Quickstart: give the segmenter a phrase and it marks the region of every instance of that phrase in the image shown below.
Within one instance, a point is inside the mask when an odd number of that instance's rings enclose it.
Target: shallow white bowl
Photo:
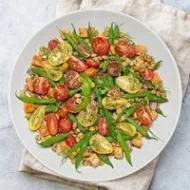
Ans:
[[[79,11],[71,13],[53,21],[42,29],[29,41],[20,54],[14,67],[10,83],[9,96],[9,106],[12,120],[17,133],[25,146],[34,157],[48,168],[65,177],[83,181],[102,181],[111,180],[123,177],[133,173],[142,168],[152,161],[161,152],[168,142],[172,135],[176,127],[180,113],[182,96],[180,78],[178,69],[174,59],[166,46],[163,42],[154,32],[139,21],[128,15],[114,12],[101,10],[89,10],[85,11]],[[144,145],[140,150],[134,148],[132,155],[133,168],[128,164],[125,159],[119,160],[111,159],[114,165],[114,169],[105,165],[105,166],[96,168],[96,169],[88,167],[80,167],[81,173],[77,173],[74,166],[68,160],[60,168],[60,161],[57,155],[49,149],[42,148],[35,143],[35,134],[28,129],[26,120],[23,113],[22,104],[15,96],[15,92],[23,88],[25,75],[31,61],[32,56],[36,53],[41,45],[47,45],[49,40],[55,37],[59,38],[59,32],[57,27],[61,29],[70,27],[72,22],[76,28],[83,26],[87,26],[89,21],[90,23],[101,31],[103,31],[104,26],[108,25],[112,22],[116,22],[119,24],[123,24],[120,29],[134,37],[135,41],[141,44],[145,44],[148,48],[149,53],[154,56],[156,60],[163,60],[163,64],[159,70],[159,72],[164,82],[164,86],[168,88],[169,90],[168,96],[169,102],[161,105],[161,108],[167,117],[165,118],[161,116],[154,122],[151,128],[156,135],[162,139],[162,141],[147,140],[143,140]]]

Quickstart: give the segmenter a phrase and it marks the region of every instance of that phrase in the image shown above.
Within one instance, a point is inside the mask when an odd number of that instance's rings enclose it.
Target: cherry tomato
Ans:
[[[46,123],[48,130],[51,135],[56,135],[58,132],[59,125],[58,120],[55,114],[53,113],[51,113],[47,115],[46,118]]]
[[[68,61],[69,65],[69,67],[73,70],[78,72],[82,72],[86,70],[88,67],[88,66],[84,64],[84,62],[77,58],[73,56],[71,56]]]
[[[65,140],[65,142],[69,147],[73,147],[76,143],[76,138],[72,135],[68,136],[67,136]]]
[[[140,73],[144,80],[149,81],[151,81],[153,79],[154,75],[154,71],[150,69],[146,68],[144,72]]]
[[[108,72],[109,75],[114,76],[118,76],[121,72],[122,67],[121,63],[115,62],[117,61],[113,61],[109,63],[107,68]]]
[[[34,92],[38,94],[43,95],[47,94],[50,86],[48,79],[47,79],[43,77],[37,77],[32,83],[33,92]]]
[[[114,97],[121,97],[121,91],[119,87],[115,86],[107,92],[109,93],[109,94]]]
[[[75,102],[75,98],[73,97],[69,98],[71,99],[66,100],[64,107],[68,110],[68,112],[73,113],[77,113],[80,111],[75,110],[75,106],[78,104]]]
[[[56,99],[60,101],[64,101],[68,96],[68,90],[67,86],[66,86],[62,84],[58,84],[54,89],[54,95]]]
[[[72,127],[73,123],[68,117],[64,117],[64,118],[59,119],[59,130],[57,130],[61,133],[66,133],[72,130]]]
[[[65,83],[67,87],[74,89],[76,89],[80,87],[82,83],[82,80],[80,76],[77,72],[73,71],[70,71],[66,73],[65,78]]]
[[[145,106],[142,105],[138,107],[136,111],[137,117],[137,118],[141,124],[143,124],[149,126],[152,122],[151,116],[150,115],[146,109]]]
[[[110,46],[109,42],[106,38],[102,37],[96,37],[92,42],[92,46],[94,53],[96,53],[98,55],[103,56],[101,55],[106,55],[109,51],[110,50]]]
[[[90,59],[87,59],[85,63],[88,67],[97,68],[100,66],[100,62],[96,62],[92,59],[88,58]]]
[[[119,41],[115,46],[115,50],[116,52],[119,56],[123,56],[126,55],[128,57],[133,57],[131,56],[135,55],[135,47],[127,41],[121,40],[123,41]]]
[[[60,108],[57,113],[59,117],[66,117],[66,116],[68,112],[68,111],[64,106]]]
[[[78,50],[81,54],[82,52],[82,56],[83,54],[85,58],[86,58],[90,57],[90,53],[87,47],[83,44],[79,44],[77,47]]]
[[[53,39],[49,41],[48,46],[52,51],[58,44],[58,43],[57,39]]]
[[[87,69],[83,72],[88,76],[91,77],[95,76],[97,71],[95,70],[97,69],[91,67]]]
[[[106,118],[105,117],[101,117],[99,120],[98,127],[98,131],[101,135],[106,136],[109,132],[108,126],[106,120]]]

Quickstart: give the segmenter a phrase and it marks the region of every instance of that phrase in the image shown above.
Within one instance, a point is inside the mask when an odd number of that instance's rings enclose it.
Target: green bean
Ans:
[[[43,147],[48,147],[54,144],[63,140],[69,135],[72,133],[68,133],[62,134],[64,133],[60,134],[59,134],[44,141],[39,143],[39,145],[41,145]]]
[[[154,70],[156,70],[160,67],[163,62],[162,60],[159,61],[154,64]]]
[[[46,72],[44,72],[41,68],[37,67],[33,67],[31,68],[32,72],[33,72],[38,75],[42,77],[44,77],[48,79],[52,87],[53,85],[53,87],[57,85],[56,84],[53,80],[50,79]]]
[[[91,53],[93,53],[93,51],[91,47],[89,45],[82,37],[78,35],[75,28],[73,24],[71,24],[73,28],[73,35],[75,39],[80,43],[78,44],[82,44],[85,45],[90,52]]]
[[[132,166],[131,158],[130,151],[130,150],[127,145],[121,134],[118,132],[117,133],[117,140],[118,142],[121,146],[125,153],[125,155],[126,159],[131,166]]]
[[[155,111],[159,114],[163,116],[164,117],[168,117],[164,115],[164,114],[160,108],[157,108]]]
[[[17,98],[23,102],[29,103],[40,104],[55,104],[57,102],[56,99],[52,98],[45,98],[47,99],[43,98],[31,97],[26,96],[20,97],[16,94],[15,94]]]
[[[126,98],[140,98],[147,97],[150,101],[154,102],[163,103],[168,101],[167,99],[160,97],[162,96],[152,95],[150,91],[143,91],[145,92],[134,94],[124,94],[123,97]]]
[[[113,139],[115,139],[116,135],[115,130],[115,125],[111,115],[110,111],[106,109],[103,109],[104,116],[106,117],[106,120],[108,124],[109,131]]]
[[[91,29],[90,24],[89,22],[88,26],[88,30],[87,31],[89,40],[91,41],[89,42],[92,42],[95,36],[94,35]]]
[[[84,96],[81,102],[77,105],[76,104],[75,110],[81,110],[85,108],[89,103],[90,102],[90,98],[88,96]]]
[[[128,99],[135,98],[143,98],[151,94],[151,92],[149,91],[145,91],[141,93],[131,94],[124,94],[123,97]]]
[[[77,119],[74,115],[69,113],[68,116],[73,122],[74,123],[76,123],[78,128],[82,133],[86,133],[90,131],[89,130],[80,124]]]
[[[114,168],[113,165],[110,160],[108,156],[107,155],[97,154],[97,155],[101,161],[102,161],[106,164],[112,167],[113,168]]]
[[[93,132],[89,132],[84,140],[83,139],[80,147],[80,150],[76,158],[75,165],[76,171],[77,169],[80,164],[80,163],[82,160],[83,155],[86,149],[93,134]]]
[[[105,137],[110,143],[114,142],[114,140],[111,136],[107,136]]]
[[[82,94],[85,96],[89,96],[91,93],[91,83],[90,78],[84,73],[82,73],[80,74],[83,79],[83,83],[81,87]]]
[[[54,111],[54,113],[58,111],[59,107],[59,105],[49,105],[45,107],[46,113],[53,113]]]
[[[138,132],[140,132],[144,137],[148,139],[152,139],[157,140],[155,137],[151,137],[146,130],[145,130],[137,123],[131,118],[127,118],[126,120],[134,126]]]
[[[85,59],[84,55],[79,52],[78,50],[78,46],[76,42],[72,39],[72,37],[65,32],[61,31],[65,37],[71,45],[73,48],[79,55],[82,59]]]
[[[119,24],[116,24],[114,30],[114,40],[117,39],[119,39],[120,35],[120,29],[118,25]]]
[[[108,35],[108,39],[111,45],[115,44],[114,43],[114,39],[113,38],[114,36],[113,23],[111,23],[111,27],[109,28]]]
[[[164,103],[168,101],[167,99],[163,98],[160,96],[150,94],[148,95],[147,96],[147,97],[150,101],[160,103]]]
[[[122,133],[121,132],[122,138],[123,136],[124,141],[132,140],[133,138],[133,137],[126,135]],[[107,136],[105,137],[110,143],[114,142],[114,140],[111,136]]]
[[[107,67],[109,62],[109,59],[105,59],[107,60],[104,60],[102,64],[102,68],[103,72],[106,72],[107,71]]]
[[[77,93],[77,92],[81,91],[81,88],[80,88],[73,90],[69,90],[68,96],[70,97]]]
[[[90,137],[91,139],[91,137],[93,134],[93,132],[88,132],[90,133],[85,134],[83,138],[72,147],[69,151],[67,155],[68,157],[73,153],[71,152],[76,152],[78,148],[80,148],[82,144],[88,140]]]
[[[126,117],[130,117],[137,109],[140,105],[146,105],[147,103],[148,102],[144,99],[139,102],[135,104],[129,108],[124,112],[126,116]]]
[[[128,65],[126,66],[122,65],[122,71],[124,75],[128,75],[130,68],[130,66]]]

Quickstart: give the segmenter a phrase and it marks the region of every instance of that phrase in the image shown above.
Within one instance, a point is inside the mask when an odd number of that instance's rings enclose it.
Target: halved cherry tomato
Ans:
[[[56,85],[56,87],[54,89],[54,95],[57,100],[64,101],[68,96],[68,90],[67,86],[66,86],[62,84],[60,84]]]
[[[55,114],[53,113],[51,113],[47,115],[46,118],[46,123],[48,130],[51,135],[56,135],[58,133],[59,125],[58,120]]]
[[[97,68],[100,66],[100,62],[96,62],[92,59],[88,58],[90,59],[87,59],[85,63],[88,67]]]
[[[98,131],[101,135],[106,136],[109,132],[108,126],[106,120],[106,118],[105,117],[101,117],[99,120],[98,127]]]
[[[98,55],[103,56],[101,55],[105,55],[109,52],[110,48],[110,45],[108,39],[107,39],[103,37],[96,37],[92,42],[92,46],[94,53],[96,53]]]
[[[52,51],[58,44],[58,40],[57,39],[53,39],[49,41],[48,46]]]
[[[66,117],[66,116],[68,112],[68,111],[64,106],[60,108],[57,113],[59,117]]]
[[[123,41],[119,41],[115,46],[115,50],[116,52],[119,56],[123,56],[126,55],[128,57],[133,57],[131,56],[135,55],[135,47],[126,40],[121,40]]]
[[[76,143],[76,138],[72,135],[68,136],[67,136],[65,140],[65,142],[69,147],[73,147]]]
[[[66,73],[65,78],[65,83],[67,86],[68,87],[74,89],[76,89],[80,87],[82,83],[82,79],[78,73],[74,71],[70,71]]]
[[[95,76],[97,71],[95,70],[97,69],[91,67],[87,69],[83,72],[88,76],[91,77]]]
[[[140,73],[144,80],[149,81],[151,81],[153,79],[154,75],[154,71],[150,69],[146,68],[144,72]]]
[[[78,44],[77,48],[79,52],[83,55],[84,55],[85,59],[86,58],[90,57],[90,53],[87,47],[83,44]]]
[[[143,124],[149,126],[152,122],[151,116],[150,115],[148,111],[146,110],[145,106],[142,105],[138,107],[136,111],[137,117],[137,118],[141,124]]]
[[[109,71],[107,71],[109,75],[114,76],[118,76],[121,72],[122,67],[121,63],[114,61],[113,61],[109,63],[107,69]]]
[[[69,67],[73,70],[78,72],[82,72],[86,70],[88,67],[88,66],[84,64],[84,62],[77,58],[73,56],[71,56],[68,61],[69,65]]]
[[[77,113],[80,111],[75,109],[75,108],[77,104],[75,101],[75,98],[73,97],[69,98],[71,99],[66,100],[65,105],[64,103],[64,107],[68,110],[68,112],[73,113]]]
[[[43,95],[47,94],[50,86],[48,79],[47,79],[43,77],[38,77],[32,82],[33,92],[34,92],[38,94]]]
[[[73,123],[68,117],[64,117],[64,118],[59,119],[59,130],[57,130],[61,133],[66,133],[72,130],[72,127]]]

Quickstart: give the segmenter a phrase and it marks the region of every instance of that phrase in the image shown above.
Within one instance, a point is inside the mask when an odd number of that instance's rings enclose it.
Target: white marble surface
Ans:
[[[23,190],[27,189],[40,190],[59,190],[63,189],[74,190],[80,190],[77,188],[54,182],[38,179],[29,174],[21,173],[18,172],[18,167],[20,162],[23,146],[14,129],[10,120],[8,109],[7,95],[8,79],[9,79],[11,70],[15,62],[16,57],[21,49],[34,32],[36,32],[41,26],[55,18],[55,14],[56,0],[0,0],[0,87],[1,85],[0,92],[0,190],[11,190],[16,189]],[[183,102],[183,107],[179,123],[174,135],[166,148],[162,153],[156,170],[155,176],[151,185],[150,190],[186,190],[190,189],[189,179],[190,173],[190,137],[189,139],[190,129],[189,127],[190,123],[190,85],[189,83],[187,92]],[[182,8],[187,11],[190,11],[190,0],[176,1],[178,0],[165,0],[163,1],[177,7]]]

